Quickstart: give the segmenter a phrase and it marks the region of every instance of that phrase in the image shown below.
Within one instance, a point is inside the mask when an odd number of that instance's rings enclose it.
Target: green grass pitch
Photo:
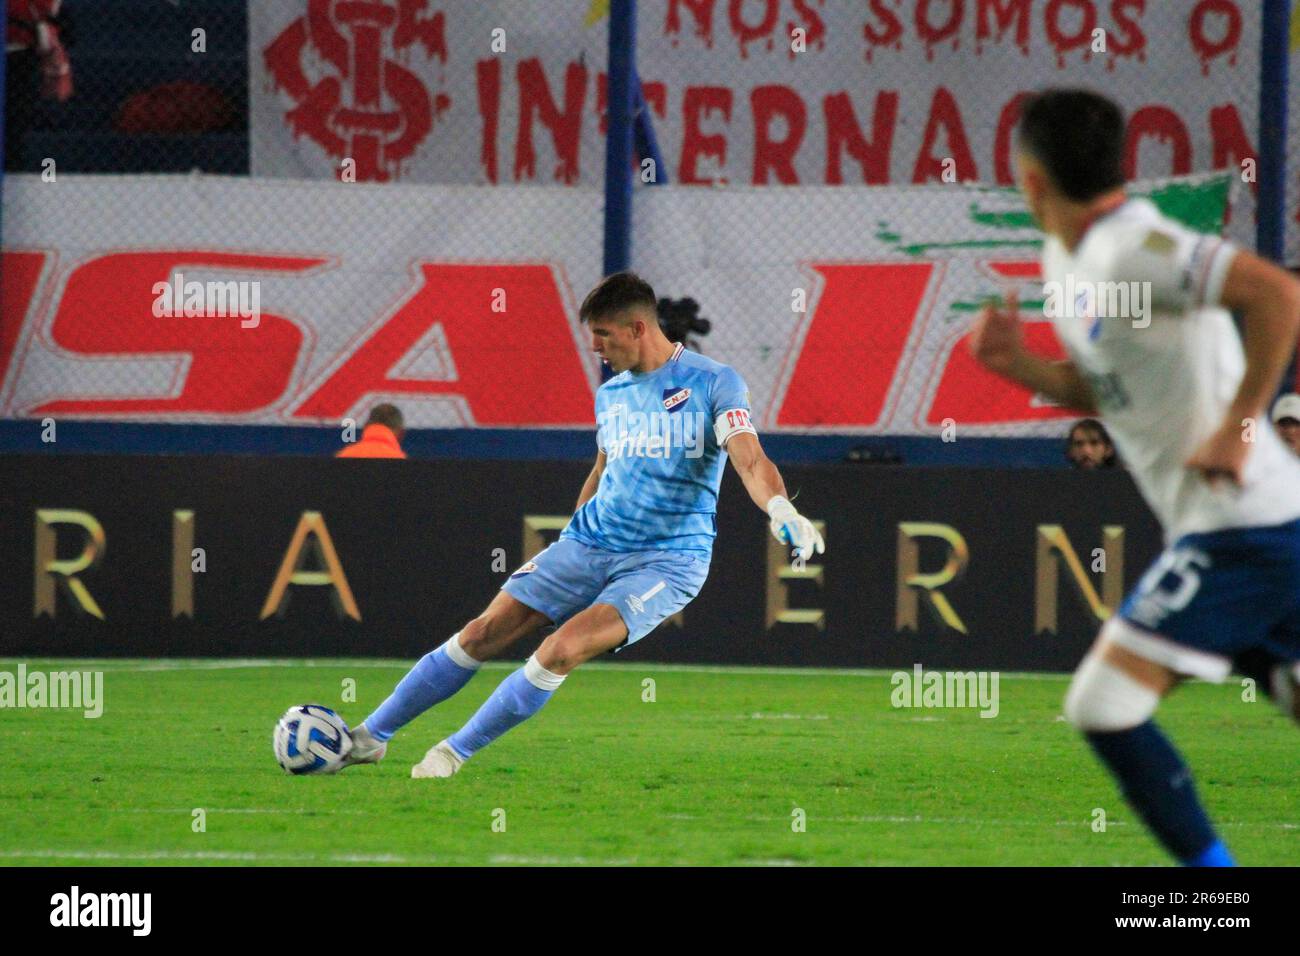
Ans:
[[[94,720],[68,709],[0,709],[0,865],[648,864],[652,865],[1164,865],[1168,859],[1135,819],[1080,737],[1059,717],[1065,677],[1002,674],[998,717],[984,720],[975,709],[894,709],[888,673],[670,667],[657,665],[590,665],[575,673],[542,712],[483,751],[451,780],[411,780],[408,771],[429,746],[459,727],[510,669],[490,664],[465,690],[398,733],[384,762],[325,777],[289,777],[273,761],[270,742],[275,719],[291,704],[322,702],[356,723],[385,697],[409,665],[390,661],[53,661],[27,661],[28,670],[104,670],[104,715]],[[1160,721],[1183,751],[1223,836],[1242,864],[1292,865],[1300,848],[1300,790],[1295,784],[1297,729],[1266,700],[1244,702],[1240,684],[1185,686],[1161,707]],[[342,700],[348,679],[355,681],[355,703]],[[1093,827],[1098,807],[1107,815],[1104,833]],[[654,702],[644,701],[646,678],[654,679]],[[0,661],[0,670],[16,672],[17,661]]]

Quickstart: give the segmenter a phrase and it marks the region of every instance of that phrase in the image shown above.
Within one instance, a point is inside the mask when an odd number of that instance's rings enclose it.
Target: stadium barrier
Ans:
[[[412,429],[509,428],[532,431],[541,457],[558,457],[548,430],[591,427],[599,364],[576,314],[583,296],[599,279],[600,239],[587,225],[597,216],[602,194],[592,189],[263,182],[223,178],[67,176],[54,188],[32,175],[11,176],[6,201],[11,210],[0,331],[0,417],[27,422],[25,450],[60,450],[36,425],[73,422],[340,427],[381,400],[399,403]],[[700,350],[743,375],[761,434],[937,437],[956,428],[961,438],[1056,438],[1072,415],[998,379],[974,361],[966,345],[971,321],[985,300],[1017,288],[1029,345],[1053,357],[1064,356],[1046,315],[1038,258],[1042,238],[1015,192],[985,187],[929,185],[909,187],[808,187],[646,192],[636,202],[646,275],[670,277],[658,292],[728,305]],[[1222,172],[1134,185],[1133,191],[1200,232],[1218,232],[1229,213],[1239,222],[1247,189]],[[753,222],[784,221],[781,235],[755,243]],[[414,205],[448,227],[432,231],[404,214]],[[1126,297],[1117,317],[1139,307]]]
[[[320,656],[412,658],[434,646],[483,609],[509,574],[537,553],[566,523],[588,468],[577,462],[374,461],[295,458],[49,455],[0,457],[0,525],[12,559],[0,583],[0,656]],[[1104,618],[1159,551],[1159,529],[1126,474],[815,465],[785,468],[786,481],[803,510],[823,527],[829,551],[801,569],[792,567],[730,468],[723,482],[711,574],[696,601],[618,659],[639,661],[855,667],[924,667],[1064,671],[1076,665]]]
[[[812,4],[787,0],[533,3],[520,0],[370,2],[84,0],[63,4],[75,90],[66,101],[42,99],[10,117],[5,134],[18,148],[5,189],[0,278],[0,449],[44,450],[38,424],[62,398],[57,421],[102,422],[97,448],[239,452],[274,444],[270,426],[334,427],[380,400],[402,398],[415,429],[508,428],[541,458],[564,455],[564,403],[531,402],[541,421],[504,406],[506,388],[464,402],[445,397],[462,366],[455,331],[426,319],[431,298],[464,315],[465,286],[424,265],[490,263],[510,270],[499,287],[512,295],[542,270],[547,320],[572,313],[616,245],[665,297],[693,297],[713,324],[702,351],[736,366],[751,384],[764,434],[930,436],[949,418],[971,433],[1030,443],[1058,435],[1053,409],[1025,408],[1027,396],[979,387],[943,359],[982,299],[1033,253],[1038,236],[984,201],[1012,183],[1012,134],[1024,94],[1046,85],[1090,85],[1117,99],[1129,114],[1125,169],[1135,177],[1230,175],[1238,186],[1224,230],[1235,241],[1300,263],[1300,123],[1285,123],[1300,97],[1286,73],[1300,58],[1299,12],[1287,33],[1288,0],[1188,0],[1178,3],[1034,0]],[[165,278],[253,290],[271,319],[236,339],[147,312],[159,267]],[[607,141],[631,120],[660,143],[658,166],[608,164]],[[836,304],[861,299],[874,307],[872,326],[853,351],[825,339]],[[420,335],[393,334],[366,356],[347,351],[397,314],[421,319]],[[138,284],[116,301],[94,289],[100,271]],[[347,385],[307,401],[345,357]],[[621,198],[623,235],[600,220]],[[118,268],[135,255],[154,257],[138,274]],[[914,263],[882,279],[877,265]],[[566,337],[544,326],[548,348]]]

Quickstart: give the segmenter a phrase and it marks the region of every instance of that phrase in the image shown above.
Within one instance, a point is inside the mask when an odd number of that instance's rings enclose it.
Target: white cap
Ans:
[[[1273,407],[1271,417],[1273,423],[1277,423],[1283,419],[1288,418],[1300,421],[1300,394],[1289,393],[1280,397]]]

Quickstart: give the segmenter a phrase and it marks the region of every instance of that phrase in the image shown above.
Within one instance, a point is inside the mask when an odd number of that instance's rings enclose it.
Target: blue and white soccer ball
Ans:
[[[317,703],[291,707],[279,721],[273,734],[273,748],[277,762],[286,772],[294,775],[332,773],[340,770],[354,743],[346,722],[334,711]]]

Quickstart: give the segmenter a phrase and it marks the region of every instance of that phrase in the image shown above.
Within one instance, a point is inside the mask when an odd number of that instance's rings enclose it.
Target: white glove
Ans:
[[[823,538],[809,519],[801,515],[785,497],[779,495],[774,497],[768,502],[767,511],[771,519],[770,526],[772,532],[778,541],[792,546],[795,550],[795,557],[807,560],[814,553],[824,553],[825,547]]]

